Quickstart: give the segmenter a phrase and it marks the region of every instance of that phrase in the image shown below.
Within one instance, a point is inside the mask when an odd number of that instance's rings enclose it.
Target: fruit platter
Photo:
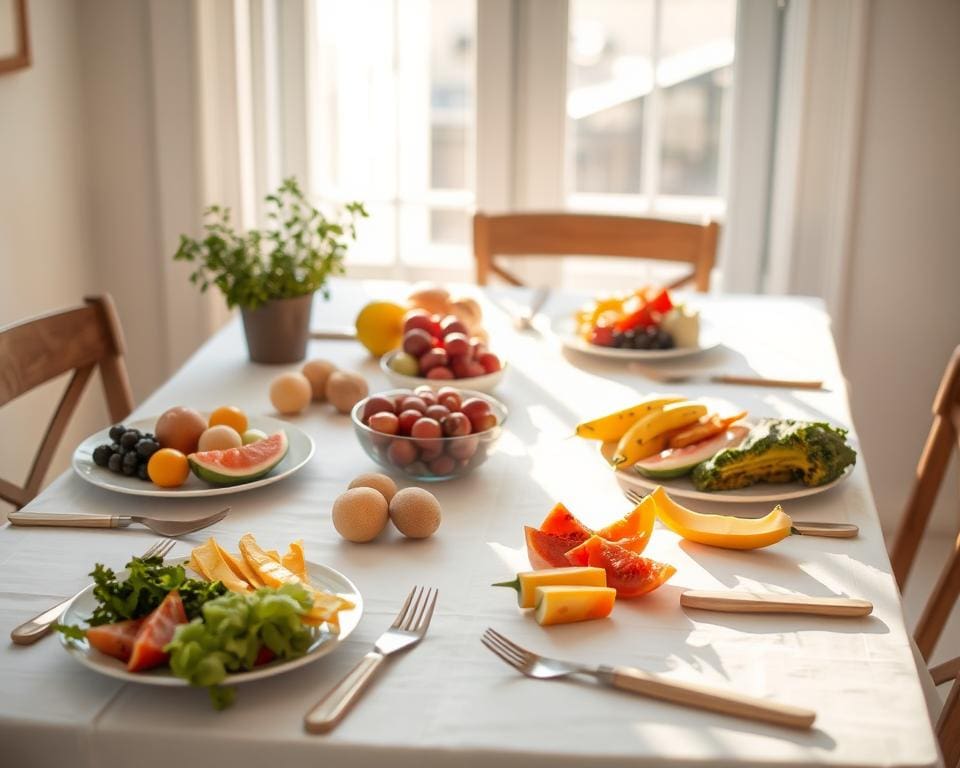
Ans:
[[[119,574],[97,563],[91,574],[95,582],[77,596],[65,611],[57,627],[63,647],[77,660],[96,672],[126,681],[163,686],[194,686],[207,688],[217,709],[230,705],[234,697],[231,686],[294,670],[334,650],[357,627],[363,612],[363,599],[354,584],[337,570],[305,560],[302,540],[291,542],[286,553],[264,549],[249,532],[241,537],[234,553],[212,538],[193,549],[189,557],[162,559],[158,557],[133,558]],[[250,620],[253,615],[265,617],[257,623]]]
[[[698,311],[679,301],[665,288],[654,286],[644,286],[631,292],[599,297],[580,307],[571,318],[564,318],[557,325],[558,334],[566,347],[590,354],[606,357],[643,360],[676,358],[697,354],[716,347],[719,343],[712,328],[702,320]]]
[[[402,389],[386,391],[360,401],[354,408],[351,415],[358,440],[369,457],[382,466],[416,481],[433,482],[451,479],[468,473],[485,462],[500,436],[507,413],[506,407],[491,397],[479,392],[446,386],[435,393],[430,386],[421,386],[414,390]]]
[[[829,490],[851,474],[858,453],[847,441],[847,430],[825,422],[770,418],[749,419],[746,410],[720,414],[705,403],[675,395],[654,395],[632,406],[577,425],[576,434],[582,438],[600,442],[600,453],[615,471],[619,485],[645,493],[661,485],[676,497],[726,502],[770,502],[805,497]]]
[[[247,416],[234,407],[226,406],[205,415],[192,409],[178,406],[167,410],[159,418],[129,421],[100,431],[87,438],[74,451],[72,463],[75,472],[87,482],[110,491],[139,496],[186,498],[232,494],[275,483],[298,471],[313,455],[314,443],[309,435],[291,423],[266,416]]]

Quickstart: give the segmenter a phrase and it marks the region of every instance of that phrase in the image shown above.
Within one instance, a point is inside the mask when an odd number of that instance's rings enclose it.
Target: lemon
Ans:
[[[389,302],[380,301],[369,303],[361,310],[356,319],[356,325],[357,339],[369,350],[371,354],[378,357],[400,346],[403,332],[403,317],[406,310],[399,305]]]

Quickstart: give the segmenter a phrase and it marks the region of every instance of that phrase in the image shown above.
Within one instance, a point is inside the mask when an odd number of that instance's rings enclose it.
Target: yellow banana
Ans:
[[[636,462],[660,452],[665,446],[665,441],[656,439],[664,437],[665,433],[687,426],[697,421],[708,412],[706,406],[684,400],[665,405],[661,409],[652,411],[632,425],[620,439],[612,463],[614,467],[631,466]]]
[[[778,505],[768,514],[761,518],[745,518],[697,513],[678,504],[671,499],[662,487],[658,486],[650,495],[654,501],[657,516],[664,525],[685,539],[707,545],[731,549],[752,549],[765,547],[777,543],[791,534],[792,519]]]
[[[657,396],[644,401],[629,408],[614,412],[596,419],[578,424],[576,428],[576,433],[579,437],[604,441],[615,441],[620,439],[632,425],[644,416],[669,404],[684,401],[681,396]]]

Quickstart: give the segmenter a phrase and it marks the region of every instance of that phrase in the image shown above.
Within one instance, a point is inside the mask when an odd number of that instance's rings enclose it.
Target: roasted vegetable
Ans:
[[[846,442],[847,430],[821,422],[807,422],[790,420],[766,419],[759,422],[738,447],[726,449],[696,467],[691,475],[694,486],[700,491],[717,491],[743,488],[759,482],[780,483],[799,481],[808,486],[816,486],[828,483],[839,477],[847,467],[855,463],[857,454]]]

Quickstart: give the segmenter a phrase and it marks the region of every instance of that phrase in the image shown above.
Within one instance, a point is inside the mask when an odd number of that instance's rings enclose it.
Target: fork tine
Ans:
[[[404,619],[408,608],[417,590],[416,586],[411,589],[408,595],[396,618],[391,627],[395,629],[399,628]]]
[[[632,489],[628,489],[624,491],[624,493],[627,499],[633,503],[638,504],[642,502],[645,497]]]
[[[487,644],[497,647],[500,651],[500,656],[510,657],[520,664],[529,660],[526,656],[518,652],[489,633],[484,633],[483,638]]]
[[[152,557],[162,544],[164,540],[160,540],[156,541],[140,556],[145,559]]]
[[[161,544],[158,550],[157,554],[161,557],[165,557],[172,549],[175,546],[176,542],[174,539],[166,538]]]
[[[415,625],[415,620],[421,607],[421,602],[425,595],[425,589],[422,587],[417,587],[417,595],[415,601],[407,615],[403,624],[402,629],[409,632]]]
[[[523,670],[521,663],[508,656],[504,655],[500,648],[492,644],[486,637],[482,637],[481,642],[500,659],[509,665],[522,672]]]
[[[438,589],[434,588],[430,588],[427,592],[427,598],[424,603],[423,611],[418,617],[415,627],[415,631],[422,635],[426,632],[430,624],[438,596]]]
[[[534,653],[510,640],[501,634],[488,627],[487,632],[492,636],[508,647],[512,649],[517,653],[525,658],[530,658],[536,656]]]

